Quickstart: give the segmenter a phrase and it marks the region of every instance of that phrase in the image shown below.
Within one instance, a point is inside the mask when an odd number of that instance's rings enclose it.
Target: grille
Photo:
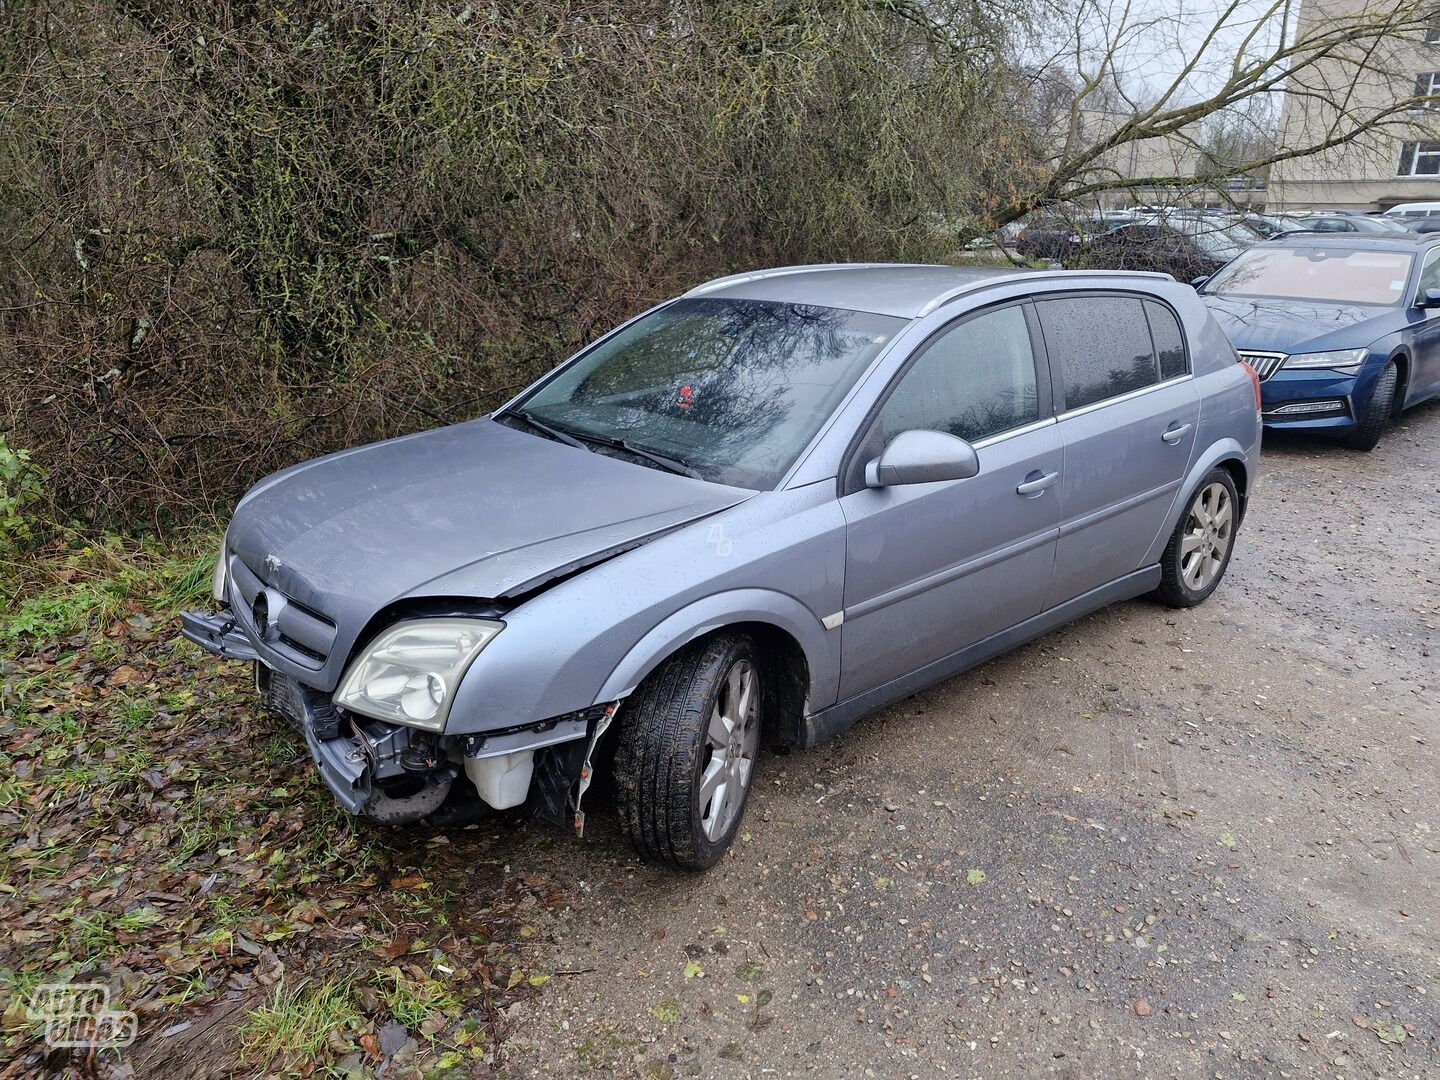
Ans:
[[[261,638],[265,646],[300,666],[318,670],[323,666],[334,644],[337,629],[332,620],[292,599],[265,583],[238,555],[232,554],[229,561],[232,608],[240,619]],[[263,635],[257,630],[254,611],[257,598],[263,593],[267,596],[270,623]]]
[[[1283,366],[1287,358],[1287,354],[1263,352],[1242,351],[1239,352],[1240,358],[1252,367],[1261,381],[1265,381]]]

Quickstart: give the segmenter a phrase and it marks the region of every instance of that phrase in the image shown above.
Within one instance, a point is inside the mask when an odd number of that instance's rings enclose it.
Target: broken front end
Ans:
[[[253,665],[256,692],[265,707],[282,716],[305,739],[318,771],[338,803],[350,812],[392,825],[428,819],[441,824],[470,820],[487,812],[527,805],[554,822],[583,832],[582,802],[592,775],[591,756],[614,716],[616,703],[599,704],[563,715],[471,733],[446,735],[446,719],[460,678],[485,645],[505,628],[501,619],[452,614],[398,620],[354,651],[333,694],[308,684],[293,671],[301,662],[324,663],[323,649],[334,642],[334,625],[263,581],[236,558],[223,556],[216,569],[213,593],[222,610],[217,613],[187,612],[181,615],[182,635],[217,656]]]

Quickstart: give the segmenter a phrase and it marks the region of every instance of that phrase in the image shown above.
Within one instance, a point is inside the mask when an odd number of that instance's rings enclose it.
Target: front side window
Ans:
[[[574,438],[625,442],[637,454],[661,455],[711,481],[759,489],[774,487],[905,319],[827,307],[737,299],[699,298],[676,301],[637,321],[594,348],[510,409]]]
[[[1160,380],[1145,309],[1140,298],[1120,296],[1085,296],[1047,300],[1037,304],[1053,374],[1061,384],[1064,410],[1071,410],[1152,385]]]
[[[885,443],[907,430],[939,430],[973,442],[1039,419],[1039,399],[1035,359],[1024,311],[1017,306],[981,314],[942,332],[926,346],[921,355],[903,375],[879,412],[879,424]]]
[[[1440,175],[1440,141],[1411,141],[1402,143],[1399,166],[1397,172],[1397,176],[1433,176]]]
[[[1440,250],[1432,250],[1425,257],[1417,288],[1416,304],[1423,301],[1428,290],[1440,289]]]
[[[1207,282],[1202,291],[1209,295],[1281,299],[1297,299],[1337,303],[1397,304],[1402,300],[1413,263],[1413,255],[1402,251],[1330,249],[1318,245],[1251,250],[1225,267]]]

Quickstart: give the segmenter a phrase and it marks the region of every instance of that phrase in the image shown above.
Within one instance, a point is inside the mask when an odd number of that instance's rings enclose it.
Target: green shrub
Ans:
[[[35,512],[43,496],[42,472],[26,450],[10,448],[3,434],[0,434],[0,554],[27,546],[34,541],[39,530]]]

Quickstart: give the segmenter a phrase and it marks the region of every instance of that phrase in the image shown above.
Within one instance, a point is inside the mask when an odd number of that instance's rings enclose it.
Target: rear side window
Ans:
[[[1040,414],[1035,360],[1025,314],[1018,305],[972,317],[940,333],[902,376],[880,410],[879,421],[885,443],[904,431],[916,429],[941,431],[973,441],[1037,420]]]
[[[1063,410],[1072,410],[1153,385],[1160,380],[1143,303],[1138,297],[1114,296],[1081,296],[1042,301],[1037,306]]]
[[[1161,381],[1183,376],[1187,370],[1185,347],[1178,319],[1170,309],[1158,303],[1146,301],[1144,305],[1159,366]]]

